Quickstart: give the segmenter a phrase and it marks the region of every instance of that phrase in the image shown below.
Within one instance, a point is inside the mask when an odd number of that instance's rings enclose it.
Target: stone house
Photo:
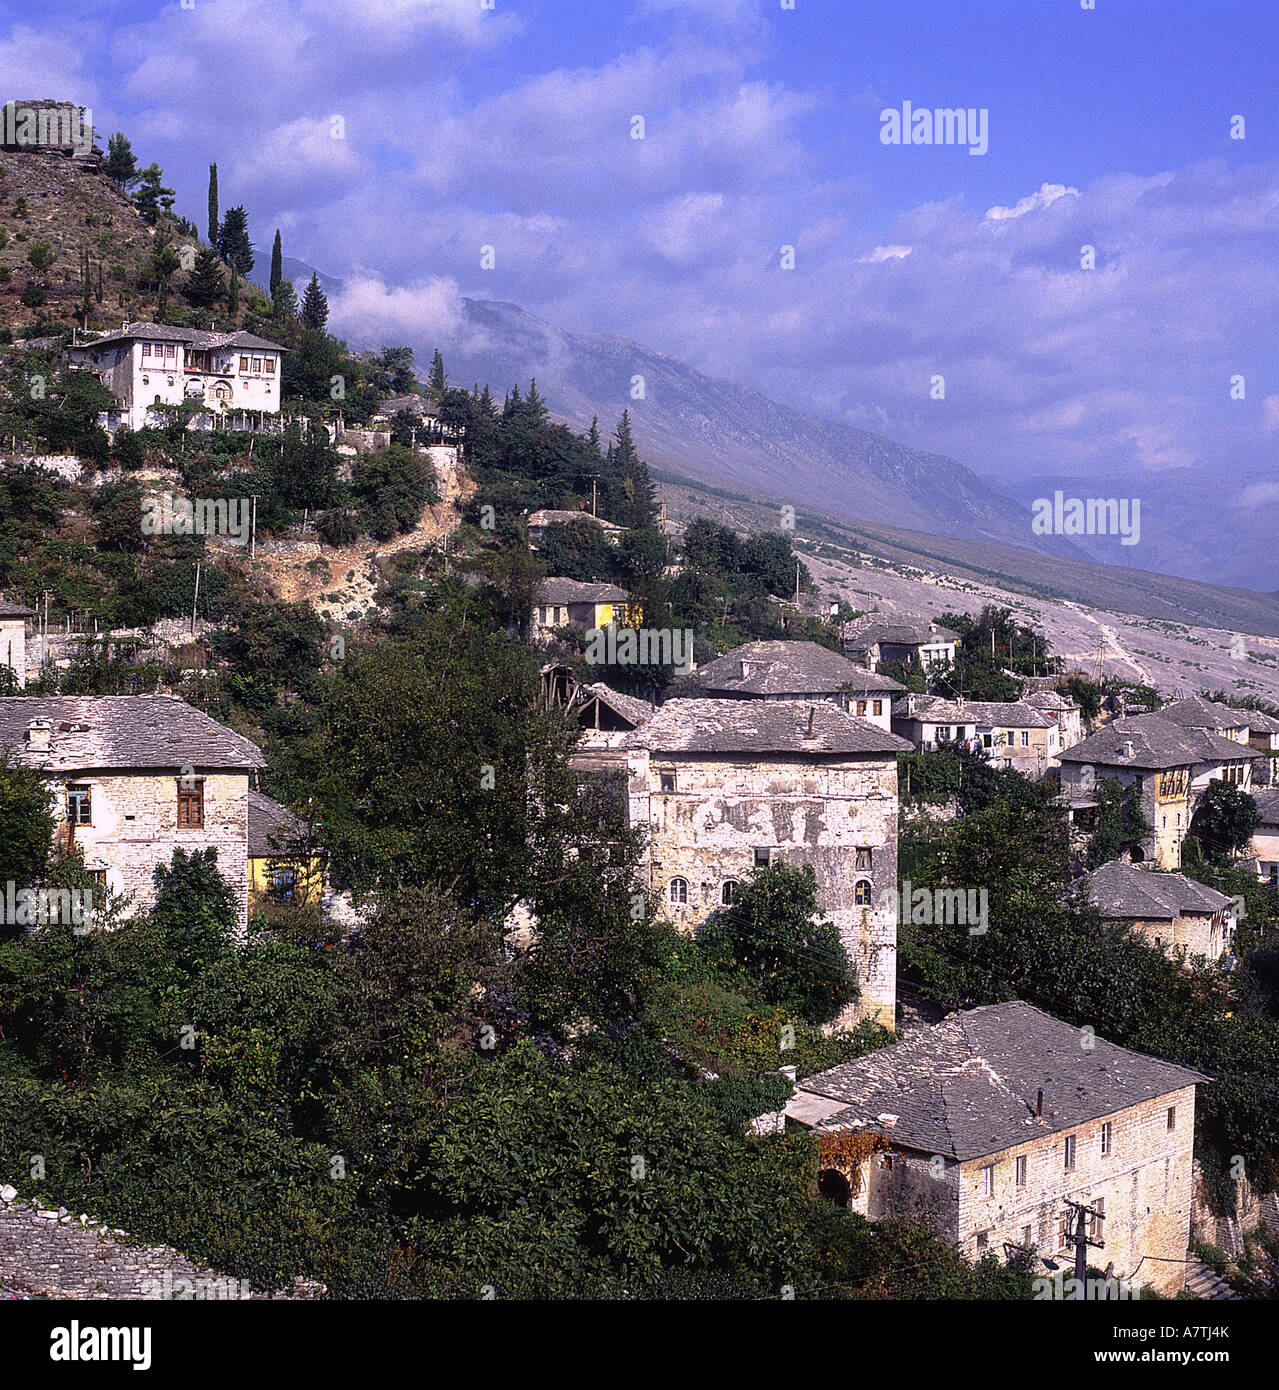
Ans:
[[[36,616],[33,611],[20,605],[0,600],[0,667],[6,667],[12,672],[19,690],[26,687],[26,621]]]
[[[842,634],[845,655],[872,670],[881,662],[896,661],[926,670],[931,666],[954,662],[960,638],[958,634],[942,627],[928,618],[917,616],[868,614],[844,624]]]
[[[813,641],[751,641],[730,650],[701,669],[701,682],[709,697],[725,699],[830,701],[857,718],[863,718],[890,733],[892,698],[906,689],[899,682],[878,674]]]
[[[627,528],[579,510],[559,509],[539,509],[528,515],[527,525],[531,548],[537,549],[541,544],[550,525],[570,525],[589,524],[599,529],[607,542],[614,546],[618,545]]]
[[[1042,689],[1023,694],[1020,702],[1053,718],[1059,729],[1059,749],[1066,749],[1081,741],[1084,735],[1082,713],[1080,706],[1068,696],[1056,689]]]
[[[1073,1260],[1065,1235],[1075,1227],[1066,1199],[1097,1209],[1090,1234],[1105,1246],[1089,1252],[1093,1262],[1113,1265],[1114,1274],[1173,1295],[1182,1288],[1190,1235],[1196,1086],[1209,1080],[1197,1072],[1105,1042],[1018,1000],[957,1013],[910,1039],[802,1080],[786,1109],[786,1116],[814,1132],[821,1156],[821,1191],[873,1220],[907,1218],[927,1220],[971,1259],[1010,1245],[1028,1248],[1044,1260]]]
[[[536,593],[533,617],[535,629],[543,635],[558,627],[572,626],[587,631],[626,623],[628,614],[627,603],[630,596],[627,591],[613,584],[585,582],[558,577],[543,580]]]
[[[618,742],[626,763],[628,823],[648,830],[644,871],[665,912],[680,929],[692,932],[718,910],[733,903],[741,883],[755,871],[776,863],[811,866],[816,878],[818,910],[836,924],[857,970],[863,994],[855,1016],[877,1018],[891,1026],[895,1017],[898,787],[896,757],[908,744],[827,702],[673,699]]]
[[[1195,812],[1211,779],[1226,780],[1246,791],[1251,787],[1250,765],[1259,754],[1245,743],[1200,728],[1184,727],[1158,714],[1119,718],[1059,755],[1061,770],[1061,798],[1073,823],[1080,826],[1096,815],[1096,784],[1111,778],[1124,786],[1138,785],[1142,812],[1154,831],[1132,853],[1133,862],[1153,860],[1160,869],[1178,869],[1181,864],[1181,847]]]
[[[1198,955],[1213,963],[1230,950],[1234,932],[1231,898],[1178,873],[1162,872],[1114,860],[1099,867],[1084,879],[1085,891],[1105,922],[1132,928],[1171,957],[1184,959]]]
[[[910,693],[897,700],[892,707],[892,731],[912,742],[922,753],[947,745],[962,744],[992,761],[1037,777],[1055,765],[1061,748],[1059,727],[1052,715],[1022,702],[951,701],[940,697]]]
[[[251,789],[248,793],[247,851],[250,902],[255,904],[300,905],[319,903],[324,891],[324,861],[310,829],[301,818],[264,793]]]
[[[1279,787],[1264,787],[1252,791],[1261,818],[1253,834],[1250,846],[1251,855],[1255,858],[1258,877],[1279,888]]]
[[[250,778],[266,764],[256,745],[172,695],[114,696],[0,697],[0,745],[18,762],[43,773],[52,790],[60,847],[80,849],[89,872],[114,893],[131,895],[136,909],[147,910],[154,902],[153,869],[170,863],[174,849],[217,849],[218,868],[236,893],[241,927],[248,925],[248,830]]]
[[[1160,709],[1158,716],[1185,727],[1204,730],[1248,745],[1262,754],[1252,764],[1252,781],[1254,785],[1274,785],[1279,778],[1279,721],[1261,711],[1238,709],[1199,695],[1177,701]]]
[[[164,412],[185,403],[198,403],[217,415],[245,412],[276,414],[280,411],[282,346],[243,331],[213,332],[138,321],[88,343],[73,343],[67,350],[68,366],[92,372],[115,397],[118,405],[100,423],[110,431],[124,425],[134,430],[163,422]]]

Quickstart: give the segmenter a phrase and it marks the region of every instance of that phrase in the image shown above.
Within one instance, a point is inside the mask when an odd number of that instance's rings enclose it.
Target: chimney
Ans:
[[[25,735],[27,746],[34,751],[48,751],[51,746],[52,725],[50,721],[45,719],[34,719],[28,724]]]
[[[810,705],[807,729],[804,735],[805,739],[811,739],[815,737],[814,729],[815,707]]]
[[[1044,1092],[1042,1088],[1038,1088],[1035,1114],[1037,1118],[1042,1117]]]

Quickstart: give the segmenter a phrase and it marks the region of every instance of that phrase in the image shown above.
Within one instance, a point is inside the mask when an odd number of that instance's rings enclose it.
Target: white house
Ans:
[[[6,667],[12,671],[17,686],[20,690],[26,686],[26,621],[36,616],[32,610],[0,599],[0,667]]]
[[[126,424],[132,430],[163,423],[162,412],[187,402],[197,402],[219,415],[244,412],[279,413],[281,397],[282,346],[243,331],[217,332],[143,322],[131,323],[90,343],[73,343],[66,354],[69,366],[93,372],[116,397],[118,409],[106,412],[100,423],[109,430]]]

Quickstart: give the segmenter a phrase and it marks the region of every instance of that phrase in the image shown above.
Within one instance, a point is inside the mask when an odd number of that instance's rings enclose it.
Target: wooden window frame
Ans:
[[[179,778],[177,789],[177,818],[176,825],[179,830],[190,829],[203,829],[205,824],[204,809],[204,778],[189,779],[193,784],[185,787],[182,784],[185,779]],[[196,807],[197,819],[192,820],[190,807]]]

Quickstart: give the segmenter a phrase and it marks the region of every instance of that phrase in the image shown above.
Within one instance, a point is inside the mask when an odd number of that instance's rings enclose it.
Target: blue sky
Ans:
[[[192,6],[105,2],[83,17],[60,5],[0,4],[0,78],[10,96],[69,96],[92,106],[99,131],[126,130],[143,162],[157,159],[179,193],[179,209],[203,227],[208,162],[218,160],[223,203],[244,202],[264,264],[277,225],[288,252],[348,280],[333,323],[392,341],[448,341],[461,330],[461,295],[508,299],[564,328],[623,334],[774,397],[1003,474],[1269,468],[1279,434],[1279,365],[1272,352],[1279,299],[1279,98],[1274,81],[1279,11],[1272,0],[1097,0],[1094,11],[1060,0],[794,0],[588,0],[346,0],[195,0]],[[909,100],[917,107],[984,108],[989,114],[989,151],[882,144],[880,112]],[[1259,478],[1252,499],[1279,500],[1279,484]],[[1096,268],[1080,268],[1082,245],[1095,246]],[[781,246],[795,247],[795,269],[781,269]],[[645,140],[630,138],[632,116],[644,116]],[[1230,399],[1233,375],[1244,376],[1244,400]],[[480,269],[484,245],[495,248],[496,268]],[[1244,117],[1244,139],[1229,138],[1233,116]]]

